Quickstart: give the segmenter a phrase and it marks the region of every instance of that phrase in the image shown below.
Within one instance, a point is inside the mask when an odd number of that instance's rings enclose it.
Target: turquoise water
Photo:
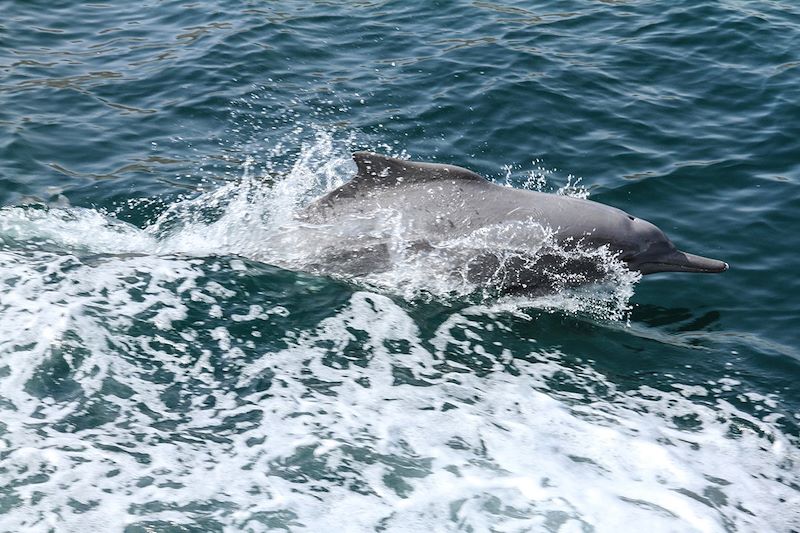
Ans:
[[[656,2],[305,2],[99,3],[7,1],[0,8],[0,531],[640,531],[800,531],[800,365],[797,263],[800,239],[800,9],[793,1]],[[535,299],[488,298],[466,293],[409,262],[376,280],[330,279],[286,267],[316,243],[279,241],[276,230],[306,203],[352,175],[351,151],[363,150],[467,166],[497,182],[578,196],[612,205],[658,224],[682,249],[729,261],[731,270],[716,276],[664,274]]]

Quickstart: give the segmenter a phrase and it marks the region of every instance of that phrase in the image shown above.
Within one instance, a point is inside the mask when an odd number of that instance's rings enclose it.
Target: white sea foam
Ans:
[[[696,403],[686,397],[686,388],[621,390],[587,364],[566,365],[557,351],[537,351],[533,340],[522,352],[487,348],[492,321],[479,314],[454,314],[424,340],[415,321],[387,296],[355,292],[347,305],[314,327],[286,340],[286,348],[249,358],[234,346],[239,339],[223,325],[208,333],[189,327],[187,337],[210,334],[219,344],[203,357],[191,356],[191,342],[131,335],[129,327],[154,312],[180,319],[186,315],[185,294],[201,293],[204,300],[225,304],[217,289],[203,284],[201,266],[190,261],[140,257],[72,269],[70,277],[55,282],[41,275],[2,294],[37,306],[11,304],[16,325],[23,318],[54,324],[49,334],[21,339],[18,329],[2,325],[2,339],[18,339],[9,353],[10,372],[2,381],[2,397],[6,398],[3,467],[14,484],[15,505],[0,520],[3,529],[80,531],[94,524],[121,531],[126,524],[160,521],[191,525],[208,523],[257,531],[281,524],[301,530],[488,530],[648,529],[655,531],[786,530],[797,522],[796,445],[767,421],[749,416],[723,401]],[[69,361],[69,377],[79,383],[80,393],[67,404],[34,395],[25,384],[47,366],[71,337],[86,355]],[[85,413],[95,401],[112,413],[105,421],[76,430],[65,425],[75,414]],[[240,323],[269,324],[264,308],[243,315],[222,311]],[[155,383],[147,359],[174,376],[169,382]],[[484,376],[469,368],[475,358],[486,359]],[[262,392],[251,387],[269,374],[273,385]],[[102,392],[103,383],[111,380],[125,394]],[[136,287],[148,294],[142,302],[130,296]],[[675,421],[687,417],[696,422],[689,430]],[[175,390],[187,408],[175,407]],[[16,258],[4,257],[3,273]],[[170,334],[170,319],[158,328]],[[102,313],[78,312],[97,306]],[[556,377],[568,387],[551,386]]]
[[[303,255],[290,245],[296,234],[275,232],[301,206],[347,174],[350,162],[326,136],[306,148],[285,180],[270,186],[252,174],[169,208],[151,227],[139,229],[92,210],[66,207],[1,209],[0,219],[0,531],[121,531],[128,527],[192,526],[200,529],[330,531],[520,531],[524,530],[785,531],[799,527],[798,443],[781,431],[777,399],[721,376],[716,381],[623,389],[592,365],[520,337],[503,317],[532,307],[588,313],[603,318],[623,318],[636,279],[620,277],[608,284],[529,300],[488,300],[451,314],[432,331],[386,295],[452,292],[452,281],[434,278],[413,263],[431,258],[399,254],[401,268],[366,282],[381,285],[387,294],[356,292],[317,323],[303,325],[301,313],[292,316],[291,301],[264,295],[244,303],[237,280],[250,275],[248,262],[235,258],[274,257],[290,263]],[[760,408],[756,417],[721,398],[718,392],[736,386],[742,399]],[[500,227],[471,237],[470,246],[508,240]]]

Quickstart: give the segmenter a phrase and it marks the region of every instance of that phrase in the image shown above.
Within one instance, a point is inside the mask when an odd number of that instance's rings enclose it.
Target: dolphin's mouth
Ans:
[[[643,274],[648,274],[662,272],[680,272],[703,273],[720,273],[728,270],[729,266],[726,262],[696,255],[678,250],[674,250],[664,256],[642,262],[637,264],[635,268]]]

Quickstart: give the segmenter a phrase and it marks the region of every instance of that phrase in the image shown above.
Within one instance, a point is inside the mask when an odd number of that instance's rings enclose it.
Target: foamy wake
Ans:
[[[506,324],[474,309],[454,314],[425,336],[414,319],[387,296],[358,292],[314,327],[285,329],[293,318],[284,302],[265,298],[241,309],[235,279],[209,280],[209,273],[225,269],[246,275],[248,266],[229,261],[136,256],[80,260],[73,256],[2,253],[0,265],[4,321],[0,325],[2,428],[0,462],[6,486],[0,528],[11,531],[122,531],[126,526],[220,528],[259,531],[281,528],[313,531],[548,530],[785,531],[797,523],[797,446],[776,427],[770,398],[750,395],[766,411],[757,419],[714,397],[713,390],[730,386],[730,381],[621,391],[588,363],[566,363],[559,351],[537,349],[535,339],[523,341]]]
[[[785,531],[800,527],[798,444],[782,431],[777,403],[722,375],[715,381],[622,389],[588,362],[537,345],[537,341],[516,332],[512,314],[531,306],[611,317],[623,316],[635,279],[612,279],[612,284],[528,301],[488,300],[449,314],[439,326],[415,317],[389,295],[452,292],[453,286],[410,268],[419,257],[402,257],[404,268],[365,282],[387,288],[387,294],[348,290],[241,258],[277,258],[289,265],[304,254],[291,246],[293,233],[277,234],[298,208],[351,173],[349,160],[324,139],[307,148],[285,180],[269,186],[252,175],[171,207],[144,230],[89,209],[18,207],[0,211],[0,531],[114,531],[187,527],[201,530],[394,531],[616,531]],[[760,415],[754,416],[723,400],[720,392],[735,386]],[[487,246],[498,234],[479,235]]]

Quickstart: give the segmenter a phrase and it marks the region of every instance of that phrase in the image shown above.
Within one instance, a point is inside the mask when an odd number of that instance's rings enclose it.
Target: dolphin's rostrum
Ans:
[[[354,178],[311,204],[299,217],[306,223],[353,229],[347,242],[320,259],[315,266],[318,271],[358,276],[390,268],[393,253],[392,244],[379,227],[391,220],[402,230],[404,246],[422,253],[432,251],[450,258],[448,274],[459,273],[474,283],[493,286],[504,292],[541,293],[565,286],[600,280],[605,276],[605,267],[595,254],[571,253],[577,250],[605,250],[622,261],[631,270],[644,274],[663,272],[719,273],[728,269],[725,262],[679,251],[664,233],[653,224],[606,205],[584,199],[519,189],[494,184],[473,172],[457,166],[407,161],[359,151],[353,155],[358,171]],[[494,235],[494,249],[469,247],[471,254],[454,244],[477,235]]]

